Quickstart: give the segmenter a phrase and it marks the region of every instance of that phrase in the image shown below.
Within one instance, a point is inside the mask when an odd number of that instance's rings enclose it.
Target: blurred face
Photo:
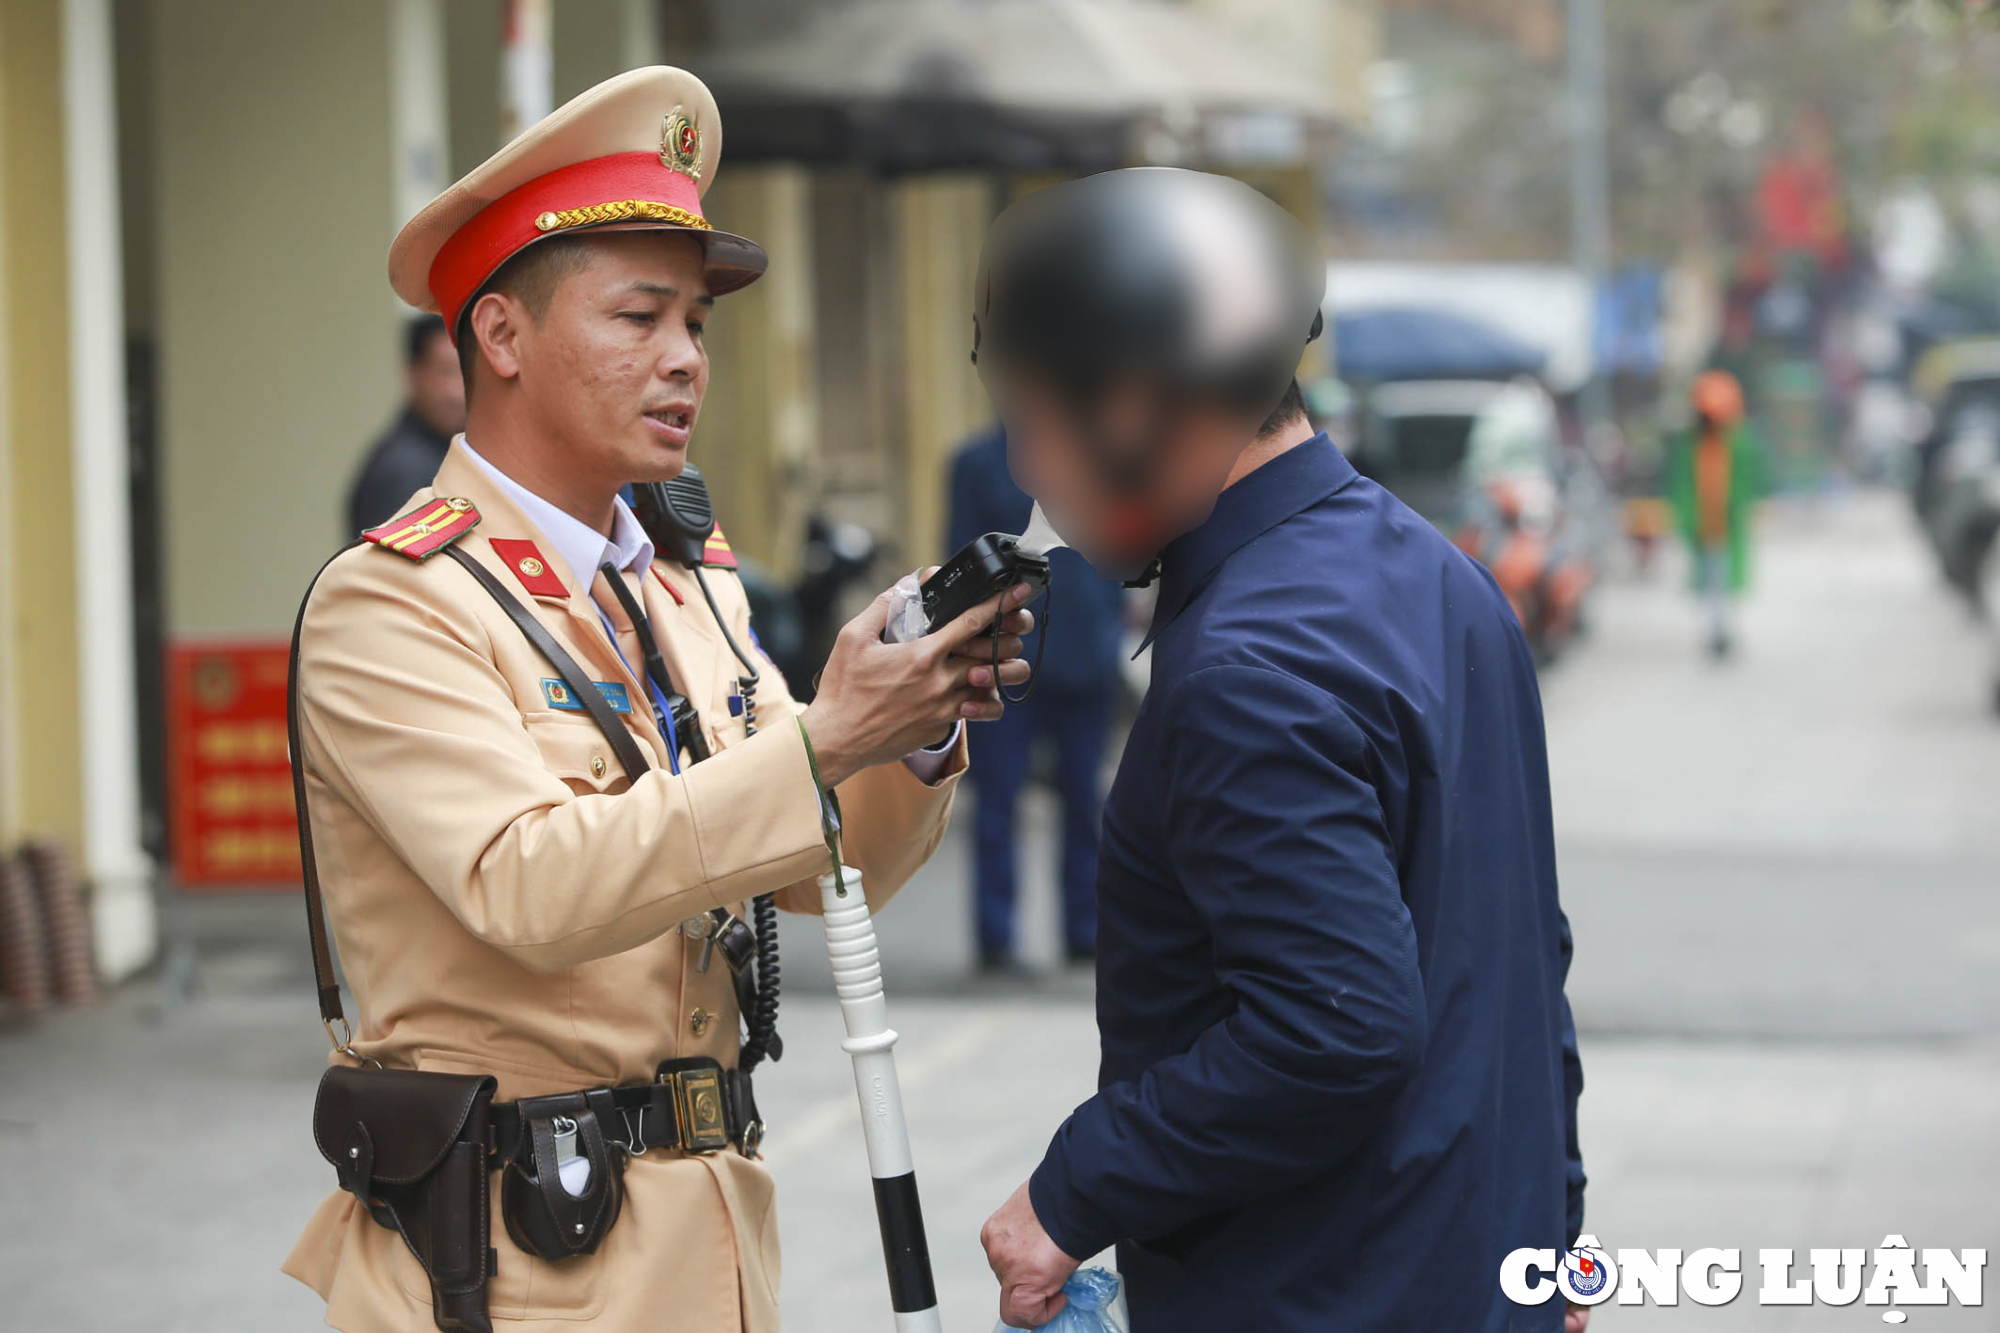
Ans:
[[[408,399],[414,412],[432,431],[441,436],[455,435],[464,428],[466,407],[463,381],[457,356],[448,337],[441,330],[426,341],[422,355],[407,368]]]
[[[493,371],[516,385],[515,410],[529,417],[530,436],[559,452],[562,466],[600,486],[671,479],[681,472],[709,373],[702,333],[713,304],[706,285],[699,242],[671,232],[632,231],[591,236],[583,267],[561,277],[538,320],[512,298],[498,293],[481,298],[505,303],[491,340],[481,334]]]
[[[1007,429],[1010,473],[1025,492],[1040,502],[1065,540],[1102,570],[1135,572],[1170,540],[1206,521],[1228,480],[1230,470],[1254,436],[1256,423],[1207,401],[1176,399],[1151,382],[1133,381],[1113,387],[1083,416],[1046,385],[1027,379],[1007,384],[1000,413]],[[1129,469],[1128,480],[1120,485],[1120,472]]]

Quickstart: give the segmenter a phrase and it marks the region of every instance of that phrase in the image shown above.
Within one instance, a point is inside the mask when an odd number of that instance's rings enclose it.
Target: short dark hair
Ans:
[[[1307,406],[1299,380],[1294,376],[1290,382],[1283,397],[1261,424],[1257,433],[1259,439],[1271,436],[1297,419],[1307,417]]]
[[[441,316],[434,314],[419,314],[409,318],[405,323],[404,336],[405,365],[411,367],[417,365],[428,353],[432,340],[445,334],[446,328]]]
[[[457,329],[457,349],[464,386],[469,396],[479,355],[478,343],[471,328],[470,313],[479,299],[489,292],[503,291],[520,301],[532,319],[540,323],[561,281],[585,267],[589,257],[589,240],[580,236],[553,236],[530,245],[505,261],[462,307]]]

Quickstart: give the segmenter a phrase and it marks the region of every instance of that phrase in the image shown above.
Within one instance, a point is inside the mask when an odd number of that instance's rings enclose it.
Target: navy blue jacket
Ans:
[[[1514,1247],[1564,1247],[1580,1229],[1583,1181],[1573,1118],[1582,1076],[1563,988],[1571,942],[1558,902],[1542,714],[1532,660],[1507,602],[1484,570],[1348,463],[1323,434],[1259,468],[1223,494],[1208,522],[1168,546],[1155,618],[1152,680],[1107,805],[1098,884],[1100,1091],[1062,1125],[1029,1185],[1037,1216],[1063,1250],[1081,1258],[1117,1241],[1136,1332],[1456,1333],[1561,1327],[1562,1303],[1516,1308],[1499,1292],[1499,1262]]]
[[[1103,578],[1077,553],[1061,548],[1051,553],[1051,588],[1047,604],[1034,607],[1039,625],[1024,641],[1024,656],[1033,663],[1040,649],[1041,621],[1046,614],[1052,637],[1038,668],[1036,691],[1095,697],[1108,696],[1117,679],[1124,596],[1121,585]],[[987,532],[1022,533],[1029,520],[1033,501],[1013,480],[1008,469],[1004,431],[997,426],[969,438],[954,460],[951,479],[950,540],[952,550]]]

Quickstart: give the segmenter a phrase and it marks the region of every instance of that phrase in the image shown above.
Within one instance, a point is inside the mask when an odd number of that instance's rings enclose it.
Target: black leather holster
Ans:
[[[490,1105],[497,1084],[492,1077],[351,1066],[330,1066],[321,1079],[314,1107],[314,1133],[320,1152],[336,1169],[340,1186],[357,1197],[378,1223],[398,1233],[429,1276],[436,1325],[449,1333],[492,1333],[486,1290],[497,1259],[490,1246]]]

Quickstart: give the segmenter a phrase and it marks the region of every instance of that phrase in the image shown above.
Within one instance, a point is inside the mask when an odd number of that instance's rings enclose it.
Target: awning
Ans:
[[[796,157],[908,167],[993,164],[1055,168],[1111,165],[1129,158],[1129,133],[1140,124],[1191,136],[1211,121],[1263,124],[1289,124],[1296,138],[1337,118],[1327,89],[1277,72],[1226,31],[1184,7],[1129,0],[862,0],[825,9],[793,34],[756,45],[723,49],[690,63],[716,94],[725,115],[731,157]]]

